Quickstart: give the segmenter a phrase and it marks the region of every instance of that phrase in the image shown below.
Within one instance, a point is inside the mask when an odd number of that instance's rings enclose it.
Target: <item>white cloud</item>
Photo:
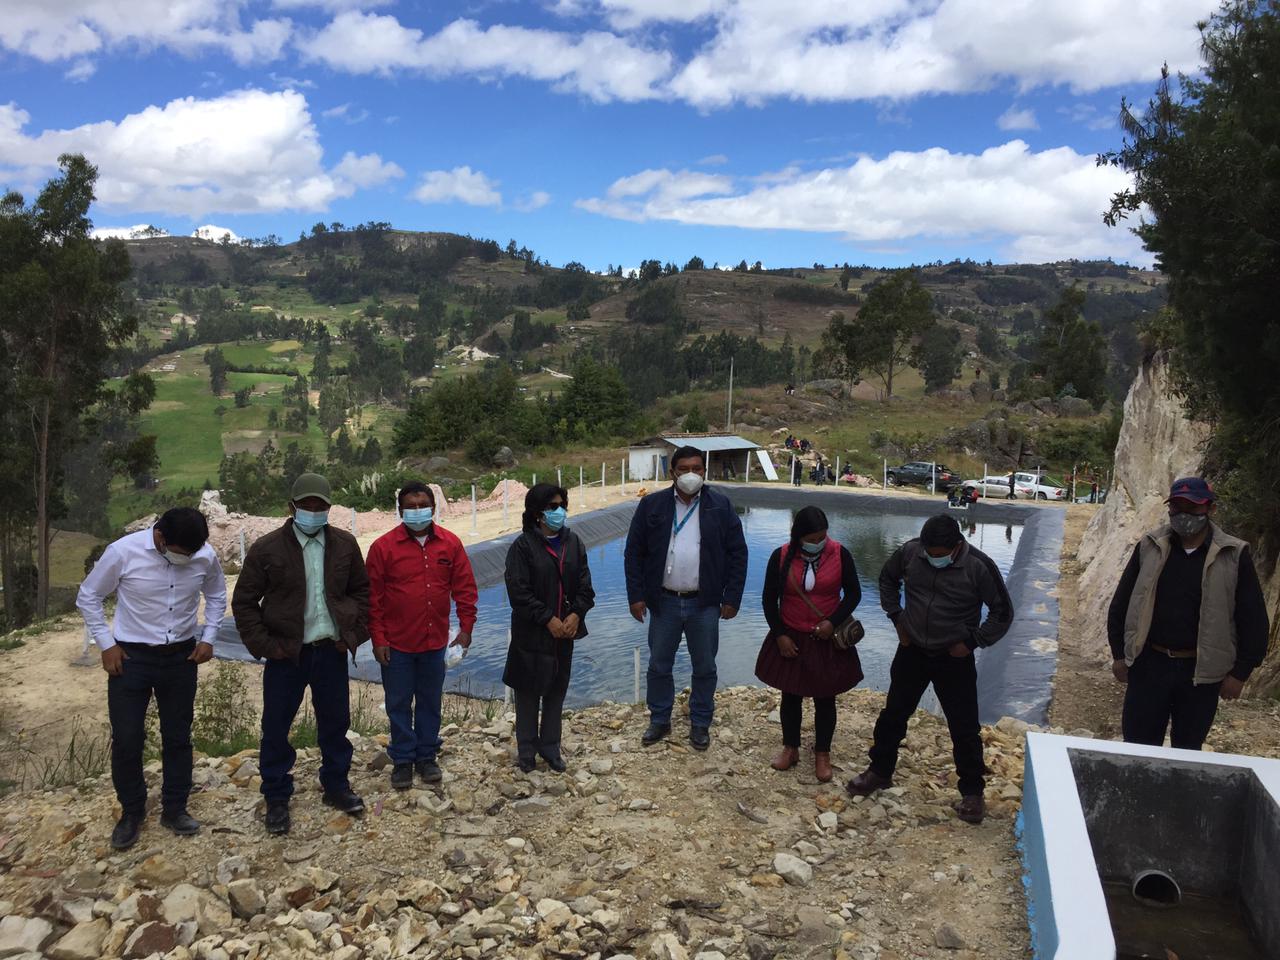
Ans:
[[[230,229],[211,224],[206,224],[196,228],[190,236],[219,242],[226,238],[232,243],[237,243],[241,240],[240,236]]]
[[[373,8],[391,4],[395,0],[273,0],[272,5],[278,9],[301,9],[312,8],[332,12]]]
[[[1024,141],[1014,140],[976,154],[954,153],[941,148],[890,154],[879,159],[865,155],[849,166],[806,171],[792,170],[789,178],[759,184],[750,178],[741,182],[690,171],[647,170],[615,181],[604,197],[577,201],[581,209],[631,221],[666,220],[687,224],[754,229],[784,229],[839,234],[854,244],[879,247],[924,239],[956,242],[957,249],[975,242],[996,243],[1014,260],[1039,261],[1072,257],[1110,256],[1146,263],[1149,259],[1129,230],[1105,228],[1100,217],[1112,194],[1130,184],[1127,175],[1112,167],[1097,167],[1094,158],[1064,147],[1034,153]]]
[[[539,190],[533,192],[526,197],[518,201],[514,205],[516,210],[520,212],[532,212],[544,207],[550,203],[552,198],[548,192]]]
[[[703,157],[697,161],[697,165],[710,166],[718,166],[726,164],[729,158],[724,154],[720,153],[710,155]]]
[[[502,196],[498,189],[499,184],[479,171],[474,171],[468,166],[461,166],[448,170],[438,170],[425,172],[418,187],[413,192],[414,198],[424,203],[443,203],[458,202],[474,206],[501,206]]]
[[[114,120],[29,135],[25,131],[31,116],[15,104],[0,105],[0,175],[7,169],[30,180],[54,170],[59,154],[80,151],[99,167],[98,202],[102,207],[164,212],[196,217],[212,212],[245,213],[293,210],[323,211],[334,200],[404,175],[402,169],[372,153],[359,157],[349,153],[333,169],[325,169],[319,136],[302,93],[244,90],[205,100],[186,97]]]
[[[1058,112],[1066,117],[1072,122],[1083,125],[1092,130],[1114,129],[1117,125],[1118,107],[1115,113],[1104,113],[1092,104],[1082,103],[1076,103],[1068,107],[1059,107]]]
[[[353,110],[351,103],[344,103],[322,111],[322,117],[333,119],[340,119],[351,125],[358,124],[369,118],[370,112],[366,109]]]
[[[96,65],[92,60],[86,59],[80,59],[73,63],[71,67],[64,73],[64,78],[72,82],[82,82],[86,81],[92,77],[96,71]]]
[[[1133,0],[1121,5],[1099,0],[1015,0],[994,5],[983,0],[883,0],[875,3],[821,0],[785,5],[766,0],[720,0],[715,5],[715,34],[674,76],[669,87],[675,95],[704,109],[781,98],[815,101],[902,99],[928,94],[985,90],[1011,79],[1020,90],[1064,84],[1079,92],[1153,79],[1166,59],[1173,69],[1194,70],[1199,63],[1196,22],[1214,10],[1213,0]],[[649,5],[633,0],[628,4],[638,12]]]
[[[650,99],[661,95],[658,86],[671,72],[672,58],[669,53],[650,51],[610,33],[591,31],[576,36],[554,31],[499,25],[484,27],[472,20],[457,19],[429,37],[417,29],[403,26],[394,16],[350,11],[338,14],[325,28],[298,43],[304,56],[348,73],[389,73],[401,69],[418,70],[436,76],[522,77],[550,83],[556,91],[577,93],[597,101]]]
[[[151,236],[166,237],[170,235],[168,231],[149,224],[137,224],[130,227],[95,227],[89,232],[94,239],[141,239]],[[158,233],[151,233],[152,230],[158,230]]]
[[[246,30],[240,20],[241,0],[35,0],[6,0],[0,23],[0,47],[47,62],[83,57],[111,48],[125,46],[149,47],[164,46],[189,55],[206,49],[220,49],[242,65],[278,59],[293,29],[289,19],[255,19]]]
[[[1012,104],[997,120],[997,126],[1002,130],[1010,131],[1015,130],[1032,130],[1040,128],[1034,112],[1031,108],[1020,108]]]

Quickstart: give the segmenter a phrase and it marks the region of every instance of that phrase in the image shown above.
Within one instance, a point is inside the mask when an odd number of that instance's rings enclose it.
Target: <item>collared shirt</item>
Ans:
[[[103,651],[119,642],[160,645],[183,642],[194,637],[211,644],[225,615],[226,587],[222,568],[214,551],[206,542],[185,566],[170,563],[156,546],[152,527],[121,538],[108,545],[79,588],[77,603],[93,641]],[[103,603],[113,591],[117,597],[114,621],[108,626]],[[202,629],[198,620],[200,594],[205,598],[205,622]]]
[[[324,565],[325,543],[325,531],[323,527],[315,536],[309,536],[301,531],[295,523],[292,528],[302,548],[306,582],[306,601],[304,611],[303,644],[310,644],[320,640],[337,638],[338,634],[330,613],[325,595]]]
[[[402,524],[377,539],[370,547],[365,561],[370,583],[369,630],[375,646],[389,646],[406,654],[443,649],[448,641],[451,602],[456,607],[459,630],[470,634],[476,624],[478,595],[472,568],[464,547],[456,535],[432,522],[422,543]]]
[[[695,497],[688,505],[682,500],[677,492],[673,491],[675,499],[675,509],[671,540],[666,561],[662,586],[666,589],[684,593],[698,590],[701,553],[701,514],[690,517],[690,512],[698,508],[699,498]]]

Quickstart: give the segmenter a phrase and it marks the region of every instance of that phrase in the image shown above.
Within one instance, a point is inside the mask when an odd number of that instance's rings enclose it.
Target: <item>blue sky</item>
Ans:
[[[1094,164],[1094,155],[1120,145],[1114,118],[1122,95],[1145,104],[1163,62],[1186,72],[1198,67],[1196,22],[1215,9],[1211,0],[877,0],[568,0],[437,3],[410,0],[7,0],[0,24],[0,185],[33,194],[65,150],[85,152],[102,170],[95,222],[102,229],[152,223],[179,234],[210,224],[248,238],[274,233],[291,240],[316,222],[384,220],[405,229],[453,231],[520,242],[557,265],[576,258],[594,269],[651,258],[787,266],[847,261],[889,265],[958,257],[1026,261],[1103,256],[1148,263],[1129,231],[1103,227],[1100,213],[1125,176]]]

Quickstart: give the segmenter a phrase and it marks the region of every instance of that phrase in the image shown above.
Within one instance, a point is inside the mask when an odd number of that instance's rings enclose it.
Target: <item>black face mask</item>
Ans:
[[[1181,538],[1195,537],[1205,529],[1209,519],[1205,514],[1175,513],[1170,515],[1170,525],[1173,531]]]

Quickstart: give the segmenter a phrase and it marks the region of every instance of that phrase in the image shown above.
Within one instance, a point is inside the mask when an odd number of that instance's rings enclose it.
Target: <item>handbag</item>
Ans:
[[[851,616],[834,628],[832,640],[837,649],[844,651],[850,650],[858,644],[865,636],[865,629],[859,620]],[[792,585],[800,597],[811,610],[816,615],[821,619],[827,619],[827,615],[811,600],[796,579],[794,563],[789,570]]]

